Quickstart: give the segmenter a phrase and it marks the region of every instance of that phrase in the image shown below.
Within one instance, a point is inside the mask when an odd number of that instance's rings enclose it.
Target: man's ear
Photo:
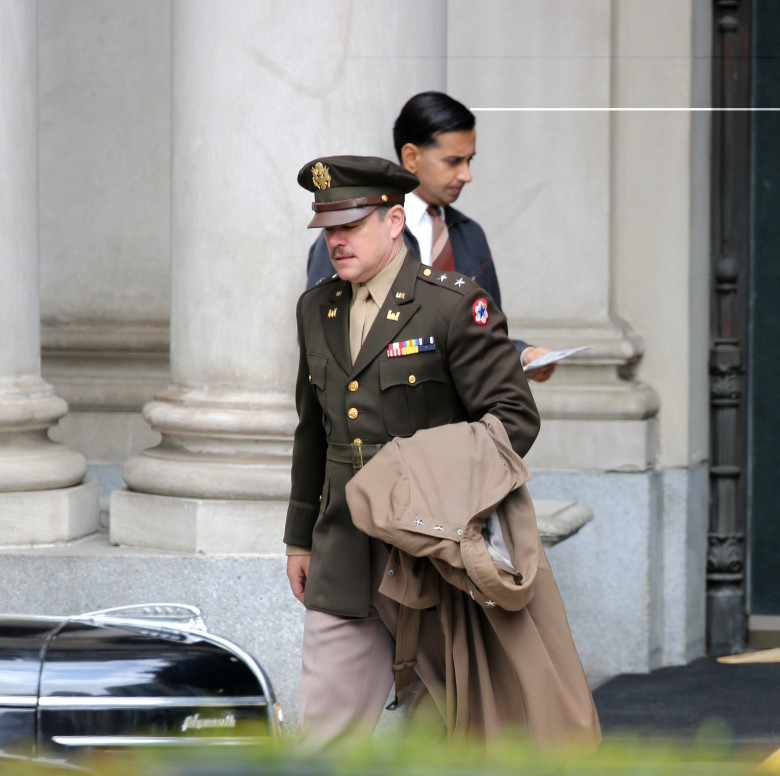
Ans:
[[[394,205],[387,213],[385,219],[389,219],[391,230],[391,235],[392,239],[395,239],[402,233],[405,221],[405,212],[402,205]]]
[[[406,143],[401,150],[401,162],[403,167],[410,172],[416,175],[419,167],[421,153],[421,149],[416,145],[412,143]]]

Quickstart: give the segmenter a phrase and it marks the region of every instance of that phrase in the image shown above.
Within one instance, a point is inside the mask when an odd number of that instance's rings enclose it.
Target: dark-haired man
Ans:
[[[451,423],[479,421],[488,412],[501,422],[515,451],[524,456],[538,433],[539,418],[514,345],[508,337],[506,319],[478,285],[458,272],[439,272],[423,265],[404,245],[404,197],[420,183],[414,175],[393,162],[373,157],[338,156],[312,160],[299,171],[298,183],[314,194],[312,227],[322,227],[335,274],[302,294],[297,311],[300,358],[295,397],[299,420],[294,437],[290,499],[284,536],[288,557],[287,571],[293,593],[306,607],[299,717],[308,745],[319,748],[362,725],[370,729],[376,724],[393,682],[394,645],[399,605],[378,592],[389,555],[386,546],[354,527],[344,489],[356,471],[390,440]],[[433,694],[445,681],[443,631],[435,611],[421,613],[419,646],[415,670]]]
[[[424,264],[445,270],[452,269],[470,277],[490,294],[497,305],[501,306],[501,294],[494,264],[484,231],[478,223],[452,207],[465,185],[471,181],[470,164],[476,152],[475,115],[465,106],[445,93],[430,91],[414,95],[403,107],[394,124],[393,137],[396,154],[404,168],[417,175],[421,184],[408,195],[405,203],[406,223],[403,234],[406,245]],[[310,248],[307,266],[307,289],[332,272],[331,259],[322,234]],[[536,347],[521,341],[516,341],[524,365],[548,352],[548,348]],[[540,382],[549,379],[555,368],[553,364],[528,374],[529,378]]]

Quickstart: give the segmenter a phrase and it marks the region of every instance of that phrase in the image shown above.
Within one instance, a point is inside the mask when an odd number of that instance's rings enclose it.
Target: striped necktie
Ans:
[[[447,227],[445,222],[441,217],[439,209],[433,205],[429,205],[426,210],[431,216],[433,220],[432,227],[432,264],[435,268],[447,271],[455,270],[451,243]]]

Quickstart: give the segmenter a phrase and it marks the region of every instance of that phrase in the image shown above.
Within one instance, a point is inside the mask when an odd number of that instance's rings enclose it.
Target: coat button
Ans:
[[[388,572],[388,576],[390,576],[391,577],[395,575],[395,571],[392,569],[391,568]]]
[[[310,383],[312,382],[312,378],[311,373],[308,377],[308,379]]]
[[[362,439],[358,438],[354,438],[356,439],[353,439],[353,444],[356,445],[362,445]]]
[[[357,380],[353,380],[348,383],[348,389],[353,392],[358,390],[359,386],[359,384]]]
[[[408,380],[410,384],[414,384],[416,382],[416,378],[415,375],[409,375]]]
[[[423,272],[423,274],[427,277],[431,275],[432,274],[432,270],[430,268],[426,268]]]
[[[347,414],[349,418],[355,420],[358,416],[358,410],[353,407],[349,409]]]

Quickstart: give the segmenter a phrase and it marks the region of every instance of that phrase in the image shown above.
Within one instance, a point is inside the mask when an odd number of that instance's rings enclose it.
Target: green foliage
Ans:
[[[604,743],[595,751],[572,745],[560,745],[543,749],[537,748],[519,733],[508,733],[499,740],[488,743],[461,738],[447,742],[440,728],[416,724],[400,733],[378,733],[373,736],[355,735],[324,752],[310,754],[291,736],[280,743],[249,747],[208,747],[86,754],[74,764],[84,772],[101,776],[259,776],[465,776],[720,776],[737,776],[754,772],[770,752],[727,744],[728,739],[719,727],[703,727],[696,739],[686,744],[642,738],[627,732]],[[38,776],[56,773],[76,773],[80,771],[53,769],[33,762],[7,761],[0,759],[0,776]]]

